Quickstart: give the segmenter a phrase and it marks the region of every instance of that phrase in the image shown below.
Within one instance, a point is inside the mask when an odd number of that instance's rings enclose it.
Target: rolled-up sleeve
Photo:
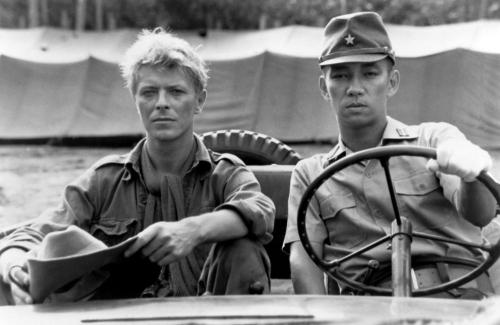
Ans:
[[[218,179],[218,192],[221,194],[223,203],[217,206],[215,210],[228,209],[236,211],[242,218],[247,227],[250,234],[256,236],[262,243],[268,243],[272,238],[272,233],[274,226],[275,210],[275,206],[272,200],[261,192],[261,188],[254,174],[245,166],[241,163],[223,160],[218,163],[213,175]]]

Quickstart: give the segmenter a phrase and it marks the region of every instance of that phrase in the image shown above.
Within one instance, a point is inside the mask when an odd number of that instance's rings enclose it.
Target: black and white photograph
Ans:
[[[195,324],[282,325],[286,324],[405,325],[500,325],[500,0],[0,0],[0,324]]]

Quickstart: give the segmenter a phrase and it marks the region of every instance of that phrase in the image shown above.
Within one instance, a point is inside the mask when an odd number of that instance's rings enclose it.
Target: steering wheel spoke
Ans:
[[[383,157],[379,159],[382,166],[383,167],[386,178],[386,183],[387,183],[391,201],[393,207],[395,219],[397,223],[397,225],[401,225],[401,218],[398,205],[397,198],[395,193],[394,186],[390,172],[389,165],[389,161],[388,157]]]

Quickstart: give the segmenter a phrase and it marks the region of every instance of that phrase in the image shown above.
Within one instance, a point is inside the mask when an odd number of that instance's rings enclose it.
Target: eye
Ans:
[[[347,79],[348,77],[347,73],[343,72],[333,72],[330,74],[330,78],[336,80],[338,80]]]
[[[153,96],[157,93],[156,89],[149,88],[145,88],[140,91],[140,95],[145,97],[149,97]]]
[[[174,96],[180,96],[186,93],[185,89],[177,87],[169,89],[169,93],[173,95]]]
[[[365,75],[366,76],[371,78],[376,77],[381,73],[376,69],[371,69],[369,70],[368,70],[364,73]]]

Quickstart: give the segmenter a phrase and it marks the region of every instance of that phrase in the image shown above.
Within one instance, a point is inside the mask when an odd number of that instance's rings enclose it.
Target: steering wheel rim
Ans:
[[[356,289],[378,295],[392,295],[392,290],[388,288],[384,288],[365,284],[348,278],[339,271],[338,268],[342,262],[337,259],[330,261],[326,261],[321,258],[315,253],[310,244],[306,229],[306,220],[307,210],[312,199],[315,193],[321,185],[337,172],[353,164],[363,160],[372,159],[380,159],[398,156],[419,156],[433,159],[437,158],[435,149],[415,146],[401,145],[392,145],[368,149],[357,152],[343,158],[333,163],[329,166],[308,186],[303,195],[300,202],[297,213],[297,225],[300,240],[306,252],[314,263],[330,276],[339,281],[343,282]],[[433,294],[450,290],[459,287],[475,278],[488,269],[500,257],[500,239],[493,245],[489,244],[476,247],[488,253],[487,258],[471,271],[456,279],[442,284],[412,291],[412,296],[421,296]],[[487,172],[482,172],[476,179],[485,185],[495,198],[498,204],[500,204],[500,186]],[[369,244],[346,256],[347,257],[354,257],[382,243],[391,239],[391,235],[387,235]],[[471,247],[465,242],[459,245]]]

